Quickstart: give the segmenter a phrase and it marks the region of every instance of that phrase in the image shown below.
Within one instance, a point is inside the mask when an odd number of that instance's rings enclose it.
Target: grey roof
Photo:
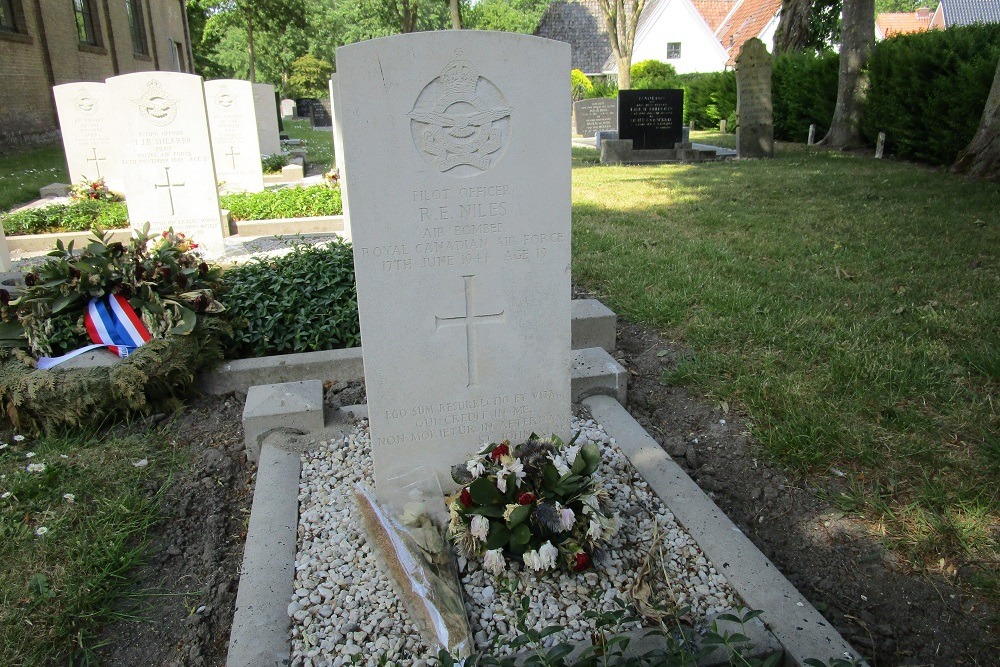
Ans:
[[[571,62],[574,69],[579,69],[588,74],[603,72],[603,66],[611,54],[611,48],[599,3],[595,0],[556,0],[549,5],[544,14],[535,33],[538,36],[570,43],[572,50]]]
[[[1000,23],[1000,0],[941,0],[943,6],[944,18],[946,27],[968,25],[976,23]]]

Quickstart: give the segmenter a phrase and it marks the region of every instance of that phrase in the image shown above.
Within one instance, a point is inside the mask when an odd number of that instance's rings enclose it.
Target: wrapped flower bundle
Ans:
[[[601,459],[598,444],[564,444],[559,438],[541,439],[533,435],[525,442],[514,447],[507,441],[487,444],[478,455],[465,464],[452,467],[452,478],[462,488],[449,499],[449,536],[463,556],[483,558],[484,569],[494,574],[502,573],[511,559],[522,561],[529,570],[543,572],[559,567],[578,572],[590,569],[595,550],[618,531],[618,516],[609,516],[607,494],[600,477],[595,474]]]

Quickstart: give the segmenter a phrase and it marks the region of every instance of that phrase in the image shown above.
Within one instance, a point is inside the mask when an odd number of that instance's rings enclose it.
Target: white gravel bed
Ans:
[[[362,421],[345,439],[321,443],[316,450],[304,454],[299,493],[300,511],[294,597],[288,608],[292,621],[292,666],[346,665],[357,655],[363,665],[391,664],[420,666],[437,664],[434,651],[423,641],[387,577],[379,567],[358,520],[351,489],[359,481],[373,488],[368,424]],[[567,629],[547,640],[549,644],[568,639],[586,642],[594,623],[582,613],[615,609],[614,597],[626,600],[636,572],[646,558],[655,532],[662,538],[663,565],[658,560],[651,569],[652,600],[689,606],[695,620],[741,606],[737,595],[639,476],[614,442],[595,421],[574,419],[573,429],[582,431],[581,439],[600,443],[602,453],[600,473],[623,524],[603,556],[595,558],[595,569],[582,574],[552,572],[542,575],[528,574],[515,565],[507,576],[493,577],[475,562],[463,563],[462,580],[471,629],[480,648],[499,636],[512,638],[519,634],[514,624],[522,597],[530,600],[527,624],[540,629],[557,623]]]

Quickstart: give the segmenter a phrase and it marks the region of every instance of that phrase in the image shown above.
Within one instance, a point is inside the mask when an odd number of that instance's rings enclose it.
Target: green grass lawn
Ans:
[[[308,119],[299,119],[295,120],[283,119],[284,131],[290,138],[306,140],[307,163],[314,164],[332,165],[334,161],[333,148],[333,135],[331,131],[323,130],[316,130],[312,128]]]
[[[8,155],[0,156],[0,212],[6,211],[14,206],[28,202],[38,198],[40,188],[49,184],[58,182],[69,183],[62,143],[53,145],[21,151]]]
[[[824,477],[835,467],[849,475],[851,492],[830,500],[861,516],[899,552],[920,565],[980,564],[984,589],[995,588],[1000,529],[1000,221],[1000,193],[995,184],[974,183],[919,166],[788,146],[775,159],[687,165],[596,167],[594,150],[574,150],[573,195],[574,282],[598,292],[621,316],[660,329],[689,346],[694,355],[664,381],[689,384],[711,397],[741,406],[752,422],[754,434],[772,458],[801,474]]]

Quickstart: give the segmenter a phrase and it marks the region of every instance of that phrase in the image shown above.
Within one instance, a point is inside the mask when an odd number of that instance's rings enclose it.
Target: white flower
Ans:
[[[468,471],[474,479],[479,478],[485,471],[485,465],[478,459],[472,459],[468,461],[466,466]]]
[[[37,463],[35,464],[29,464],[26,468],[26,472],[36,472],[40,473],[45,471],[46,467],[45,463]]]
[[[566,448],[563,453],[564,458],[570,464],[568,465],[573,465],[581,448],[581,445],[576,444]]]
[[[75,502],[75,495],[71,493],[67,493],[62,496],[63,498],[66,502],[71,504]]]
[[[562,508],[560,514],[560,526],[562,531],[570,531],[574,525],[576,517],[572,509],[568,508]]]
[[[508,476],[514,475],[515,479],[515,485],[519,485],[519,480],[523,479],[526,475],[524,471],[523,465],[520,460],[510,457],[501,457],[502,465],[501,469],[497,474],[497,486],[501,493],[506,493],[506,480]]]
[[[506,483],[506,473],[502,470],[498,473],[496,483],[498,490],[502,493],[506,493],[507,488]]]
[[[149,462],[148,463],[148,459],[144,458],[144,459],[139,460],[132,463],[133,466],[137,468],[143,468],[147,466]]]
[[[533,550],[524,553],[522,557],[525,566],[530,569],[536,571],[541,571],[544,569],[542,565],[541,560],[537,551]]]
[[[60,454],[60,458],[63,459],[68,459],[69,457],[68,455],[64,454]]]
[[[542,545],[538,551],[539,559],[543,570],[553,569],[556,565],[556,559],[559,553],[558,549],[552,545],[550,541],[546,541],[546,543]]]
[[[501,574],[506,569],[506,562],[501,549],[488,550],[485,552],[484,559],[484,569],[495,575]]]
[[[550,459],[557,470],[560,476],[564,476],[570,473],[570,467],[562,456],[558,454],[550,454]]]
[[[25,440],[25,436],[19,434],[13,436],[13,440],[16,442],[22,442]]]
[[[35,535],[37,536],[41,536],[45,535],[48,531],[48,528],[44,526],[39,526],[35,531]]]
[[[25,458],[31,459],[32,458],[36,456],[36,453],[31,451],[27,452],[26,451]]]
[[[0,495],[0,499],[5,499],[9,498],[12,494],[12,492],[11,491],[7,491],[1,494]]]
[[[470,531],[473,536],[481,541],[486,541],[489,533],[489,521],[486,517],[479,515],[472,516]]]
[[[592,539],[596,540],[601,538],[602,532],[602,527],[600,521],[595,518],[591,518],[589,528],[587,532],[587,536]]]
[[[6,443],[0,443],[0,450],[3,450],[8,448],[10,444]]]

